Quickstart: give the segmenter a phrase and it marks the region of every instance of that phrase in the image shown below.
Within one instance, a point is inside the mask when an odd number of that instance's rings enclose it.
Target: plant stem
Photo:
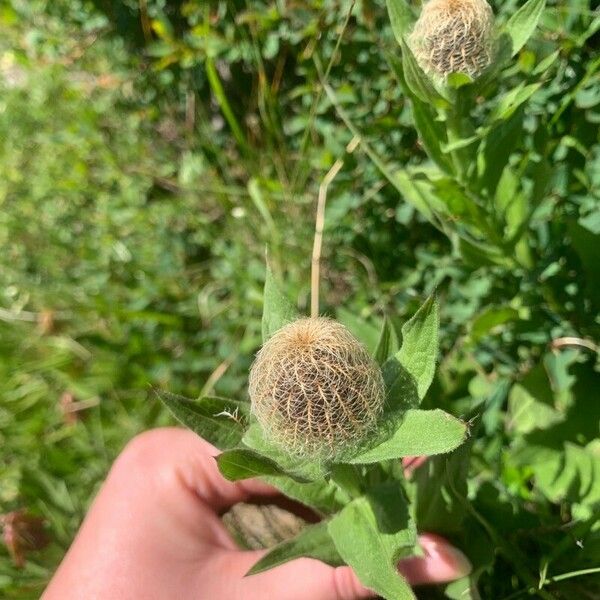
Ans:
[[[324,178],[319,188],[317,208],[315,224],[315,231],[312,256],[311,271],[311,318],[318,317],[319,311],[320,260],[322,247],[322,241],[325,218],[325,211],[328,187],[335,178],[343,166],[343,159],[338,158],[327,173]],[[346,147],[346,152],[350,154],[354,151],[360,142],[360,138],[355,135]]]

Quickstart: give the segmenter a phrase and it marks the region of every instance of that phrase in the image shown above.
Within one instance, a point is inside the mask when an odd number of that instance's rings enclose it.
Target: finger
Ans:
[[[407,456],[402,459],[402,464],[404,469],[404,473],[410,478],[415,469],[416,469],[426,462],[427,458],[426,456]]]
[[[332,567],[318,560],[306,558],[297,559],[262,573],[244,577],[250,568],[264,555],[266,551],[249,551],[245,552],[224,552],[218,558],[213,570],[223,569],[231,575],[227,580],[228,589],[224,589],[222,580],[219,589],[220,597],[235,598],[244,598],[244,600],[263,600],[268,597],[273,597],[279,600],[297,600],[301,598],[309,598],[313,600],[356,600],[374,597],[374,593],[363,586],[350,567]]]
[[[399,564],[399,570],[412,585],[428,583],[442,583],[452,581],[468,575],[472,569],[472,565],[464,554],[441,537],[433,534],[424,534],[419,537],[419,541],[424,553],[423,557],[412,557],[402,560]]]
[[[182,487],[206,505],[218,511],[222,511],[236,503],[258,496],[271,496],[279,494],[276,489],[257,480],[246,480],[238,482],[230,482],[224,479],[218,469],[215,458],[219,453],[218,449],[189,430],[172,427],[152,430],[138,436],[130,442],[116,462],[112,470],[123,473],[130,478],[134,472],[141,472],[146,475],[147,487],[156,489],[157,482],[166,483],[165,490],[174,490]]]

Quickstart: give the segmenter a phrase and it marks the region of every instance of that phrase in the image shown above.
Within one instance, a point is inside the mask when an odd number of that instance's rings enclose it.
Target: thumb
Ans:
[[[372,598],[376,595],[362,585],[350,567],[332,567],[318,560],[307,558],[299,558],[265,572],[243,578],[240,583],[241,587],[239,597],[245,600],[264,600],[267,596],[282,600],[299,600],[303,598],[314,600],[356,600]],[[243,576],[267,551],[231,552],[232,558],[236,563],[235,569]]]

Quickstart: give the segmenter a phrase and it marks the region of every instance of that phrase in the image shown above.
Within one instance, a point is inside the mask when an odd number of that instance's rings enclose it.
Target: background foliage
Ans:
[[[23,510],[43,518],[50,545],[28,553],[24,568],[17,568],[8,547],[0,550],[0,595],[9,598],[36,598],[64,552],[111,461],[134,433],[171,420],[147,393],[152,384],[190,397],[209,392],[244,398],[247,369],[260,341],[264,246],[270,244],[273,266],[306,312],[315,197],[322,178],[338,157],[345,165],[331,186],[326,216],[323,305],[373,346],[385,311],[405,321],[436,286],[440,292],[442,361],[425,403],[474,420],[470,447],[443,459],[433,459],[417,473],[415,495],[439,484],[438,504],[419,507],[418,526],[446,534],[473,559],[482,598],[520,597],[531,586],[546,598],[596,598],[600,592],[599,574],[586,572],[600,563],[600,406],[598,391],[600,184],[600,16],[592,1],[549,1],[534,37],[504,71],[495,98],[525,82],[542,82],[521,110],[509,160],[531,204],[507,201],[498,227],[520,229],[522,241],[498,261],[458,243],[433,226],[391,185],[361,145],[351,155],[344,153],[354,127],[391,170],[430,166],[413,124],[412,107],[389,66],[389,54],[398,53],[383,2],[338,0],[82,1],[7,0],[0,5],[0,362],[0,514]],[[422,597],[460,597],[459,585],[422,592]],[[518,2],[492,3],[500,21],[506,21]],[[453,206],[445,223],[463,223],[463,206]],[[323,80],[335,92],[336,106],[323,90]],[[483,101],[476,109],[483,118],[492,105]],[[556,51],[542,75],[535,69]],[[541,194],[530,193],[541,178],[544,184]]]

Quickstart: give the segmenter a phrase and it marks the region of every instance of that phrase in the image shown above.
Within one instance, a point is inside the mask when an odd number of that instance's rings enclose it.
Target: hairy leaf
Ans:
[[[436,296],[432,295],[425,302],[416,313],[402,328],[402,345],[396,357],[400,363],[416,381],[419,398],[423,398],[432,381],[435,372],[438,349],[439,311]]]
[[[277,476],[288,475],[294,479],[298,480],[297,476],[292,473],[287,473],[276,463],[272,460],[261,455],[254,451],[243,448],[235,448],[223,452],[216,458],[219,469],[222,475],[227,479],[231,481],[236,481],[264,475],[273,476]],[[299,481],[305,481],[300,478]]]
[[[357,498],[348,504],[336,515],[331,519],[328,528],[340,555],[354,570],[363,584],[388,600],[411,600],[415,599],[412,589],[398,572],[397,561],[413,549],[416,541],[416,531],[410,518],[405,497],[399,485],[389,484],[372,490],[368,495]]]
[[[249,412],[249,403],[217,397],[205,397],[198,400],[193,400],[161,390],[154,390],[157,396],[179,422],[218,448],[223,450],[235,447],[242,439]]]
[[[344,564],[329,533],[327,523],[323,521],[306,527],[292,539],[284,541],[274,547],[264,556],[248,571],[247,575],[254,575],[283,564],[297,558],[305,557],[314,558],[332,566],[340,566]]]
[[[391,437],[373,448],[364,451],[347,461],[354,464],[364,464],[399,458],[406,456],[426,456],[447,453],[458,447],[465,439],[467,432],[467,424],[439,409],[431,410],[425,410],[411,409],[402,415],[401,419]]]
[[[398,340],[395,329],[392,324],[386,316],[383,322],[382,327],[377,345],[375,349],[374,356],[375,360],[381,365],[387,361],[391,354],[396,353],[398,346]]]
[[[281,291],[276,283],[272,271],[267,264],[264,291],[264,301],[262,321],[262,332],[263,342],[273,335],[273,334],[287,323],[292,321],[299,317],[295,306],[292,303]]]

